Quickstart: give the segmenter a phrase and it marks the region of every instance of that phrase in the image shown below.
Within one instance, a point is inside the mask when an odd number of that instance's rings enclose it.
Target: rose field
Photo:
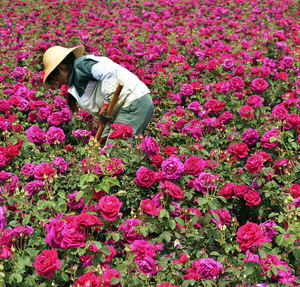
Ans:
[[[83,0],[2,0],[0,6],[0,140],[0,286],[55,286],[94,287],[147,286],[151,287],[224,286],[254,287],[279,286],[300,286],[300,20],[300,3],[296,0],[107,0],[103,1]],[[131,127],[121,124],[113,124],[114,131],[105,145],[100,146],[94,137],[101,121],[81,109],[73,115],[67,106],[68,86],[47,90],[43,88],[43,54],[51,46],[73,47],[81,44],[85,46],[85,55],[105,56],[137,75],[150,88],[155,110],[145,134],[136,136],[135,145],[125,140],[131,136]]]

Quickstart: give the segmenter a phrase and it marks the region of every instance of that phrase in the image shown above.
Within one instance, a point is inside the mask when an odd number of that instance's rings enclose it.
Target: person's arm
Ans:
[[[104,99],[103,106],[99,114],[101,115],[104,110],[105,109],[106,109],[118,85],[119,81],[116,69],[108,65],[104,65],[100,63],[94,64],[91,70],[92,76],[97,80],[102,82],[102,91]]]

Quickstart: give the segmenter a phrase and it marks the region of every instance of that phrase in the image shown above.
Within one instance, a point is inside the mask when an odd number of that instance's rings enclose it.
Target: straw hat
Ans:
[[[46,80],[49,75],[64,59],[69,53],[73,52],[76,58],[81,57],[84,51],[84,45],[80,45],[72,48],[67,48],[60,46],[55,46],[48,49],[45,53],[43,58],[43,62],[45,70],[45,73],[43,81],[43,86],[45,89],[49,89],[51,87]]]

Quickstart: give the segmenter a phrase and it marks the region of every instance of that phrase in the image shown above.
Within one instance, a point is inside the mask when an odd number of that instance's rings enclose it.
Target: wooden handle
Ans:
[[[106,114],[107,116],[111,116],[111,114],[117,101],[118,101],[119,96],[124,85],[124,83],[122,82],[120,82],[113,96],[107,109],[107,113]],[[96,139],[99,143],[99,141],[104,130],[106,125],[106,123],[105,122],[102,126],[101,123],[96,134]]]

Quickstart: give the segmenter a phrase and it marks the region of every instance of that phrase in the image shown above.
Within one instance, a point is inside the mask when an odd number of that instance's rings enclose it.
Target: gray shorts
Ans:
[[[114,123],[124,124],[128,125],[132,127],[134,131],[134,137],[140,134],[144,135],[147,126],[150,121],[154,111],[154,107],[152,99],[149,93],[135,100],[128,106],[123,109],[119,110],[115,118]],[[127,138],[128,141],[135,142],[135,138]],[[113,130],[111,128],[109,132],[110,134]],[[107,139],[106,144],[109,143]]]

